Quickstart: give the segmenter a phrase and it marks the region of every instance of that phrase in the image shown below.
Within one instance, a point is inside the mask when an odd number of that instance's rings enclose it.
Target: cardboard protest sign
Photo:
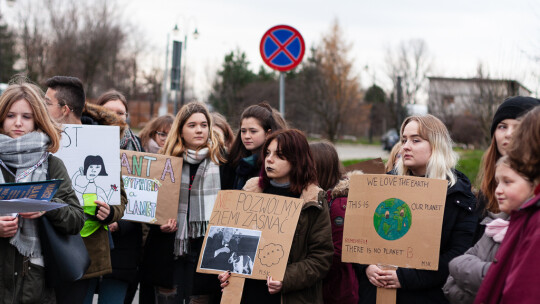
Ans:
[[[60,150],[54,154],[62,160],[72,181],[72,185],[82,206],[91,208],[96,206],[95,200],[100,200],[112,205],[120,205],[120,169],[119,150],[120,132],[118,126],[77,125],[66,124],[61,127],[63,128]]]
[[[447,180],[430,179],[408,176],[382,175],[353,175],[351,179],[344,226],[343,241],[342,261],[364,264],[379,264],[394,265],[400,267],[433,270],[438,270],[439,249],[447,186]]]
[[[177,217],[180,188],[181,182],[182,163],[182,158],[157,154],[121,150],[120,155],[123,181],[128,200],[128,202],[122,219],[159,225],[166,224],[168,219]]]
[[[354,164],[345,167],[345,170],[348,172],[356,170],[360,170],[365,174],[385,174],[385,166],[381,158],[377,158],[365,161],[364,161]]]
[[[266,194],[232,190],[226,190],[218,193],[205,238],[197,269],[198,272],[218,274],[229,270],[236,276],[265,280],[270,275],[275,280],[283,280],[287,262],[294,234],[303,203],[301,199]]]

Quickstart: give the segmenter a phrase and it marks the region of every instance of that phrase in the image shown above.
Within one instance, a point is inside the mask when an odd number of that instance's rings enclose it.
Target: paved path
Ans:
[[[383,159],[388,159],[389,153],[383,150],[381,146],[375,145],[346,144],[337,144],[336,147],[340,160],[360,159],[367,158],[375,158],[380,157]]]

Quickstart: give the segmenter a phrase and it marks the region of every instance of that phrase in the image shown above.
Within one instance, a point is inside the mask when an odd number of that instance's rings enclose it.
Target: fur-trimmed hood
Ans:
[[[102,125],[115,126],[120,126],[120,137],[122,137],[125,131],[128,127],[127,123],[123,122],[114,112],[103,107],[92,103],[86,102],[82,115],[81,120],[82,124]]]
[[[311,202],[318,202],[320,194],[324,194],[324,192],[321,188],[314,184],[309,184],[307,188],[303,190],[300,197],[304,202],[304,204]],[[245,191],[251,192],[262,193],[263,189],[259,187],[259,177],[253,177],[247,181],[243,189]]]
[[[364,173],[360,170],[355,170],[347,173],[345,177],[341,180],[338,183],[332,190],[331,193],[331,198],[334,199],[338,197],[347,197],[348,195],[350,184],[350,177],[353,175],[359,175]]]

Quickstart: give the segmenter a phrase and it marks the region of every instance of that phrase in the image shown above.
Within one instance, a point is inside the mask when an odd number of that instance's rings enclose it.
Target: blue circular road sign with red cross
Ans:
[[[305,46],[304,41],[300,33],[293,27],[286,25],[278,25],[269,29],[262,37],[260,45],[260,51],[263,61],[269,66],[274,69],[282,72],[291,70],[301,62],[305,51]]]

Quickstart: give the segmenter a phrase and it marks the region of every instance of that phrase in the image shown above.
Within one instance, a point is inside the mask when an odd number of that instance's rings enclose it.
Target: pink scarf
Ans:
[[[498,218],[487,224],[486,227],[485,234],[493,238],[494,242],[501,243],[504,238],[505,235],[508,228],[509,222],[509,221]]]

